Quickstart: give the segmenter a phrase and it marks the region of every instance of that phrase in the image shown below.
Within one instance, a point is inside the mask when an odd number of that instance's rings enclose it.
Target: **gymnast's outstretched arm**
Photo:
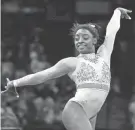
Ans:
[[[59,61],[59,62],[54,65],[54,66],[42,71],[32,74],[30,74],[19,79],[11,81],[8,81],[7,84],[6,89],[7,89],[14,86],[15,87],[17,87],[29,85],[35,85],[40,84],[46,81],[62,76],[69,73],[70,71],[71,73],[72,68],[71,66],[73,62],[73,60],[72,62],[73,58],[66,58]]]
[[[131,11],[123,8],[116,8],[114,11],[114,12],[106,28],[106,32],[105,39],[103,45],[99,48],[97,53],[103,53],[102,56],[103,54],[106,58],[107,59],[109,60],[112,52],[113,50],[114,43],[115,39],[117,33],[120,28],[120,22],[121,18],[130,19],[131,19],[129,15],[127,14],[130,13],[131,13]]]

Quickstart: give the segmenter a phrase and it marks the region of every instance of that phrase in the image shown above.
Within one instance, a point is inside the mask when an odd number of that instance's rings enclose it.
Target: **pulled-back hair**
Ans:
[[[98,39],[97,40],[99,39],[99,33],[97,28],[95,24],[90,23],[82,24],[74,23],[73,27],[71,29],[71,33],[73,37],[75,36],[76,32],[80,29],[86,29],[91,32],[94,37]]]

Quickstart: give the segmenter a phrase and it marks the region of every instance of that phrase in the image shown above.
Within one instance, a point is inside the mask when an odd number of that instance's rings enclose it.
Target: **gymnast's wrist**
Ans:
[[[13,85],[14,87],[18,87],[18,83],[17,80],[13,80]]]
[[[113,13],[120,14],[120,17],[123,18],[123,14],[121,10],[119,9],[121,8],[117,8],[113,11],[115,12]]]
[[[122,10],[121,12],[120,8],[116,8],[114,11],[114,12],[118,12],[122,14]]]

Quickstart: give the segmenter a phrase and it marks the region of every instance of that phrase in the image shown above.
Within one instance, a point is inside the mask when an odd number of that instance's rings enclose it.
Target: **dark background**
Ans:
[[[133,0],[59,0],[1,0],[1,74],[1,90],[3,90],[6,83],[6,76],[11,79],[19,78],[28,74],[37,72],[50,67],[62,58],[74,56],[78,53],[75,50],[73,40],[70,34],[70,30],[74,22],[84,23],[87,22],[93,22],[98,24],[101,26],[100,35],[104,36],[107,23],[111,17],[115,8],[120,7],[124,7],[133,11],[131,15],[132,20],[121,20],[121,28],[117,34],[115,42],[114,49],[111,60],[111,68],[112,76],[111,91],[98,117],[96,129],[115,130],[135,130],[135,1]],[[1,125],[3,129],[20,128],[27,130],[65,130],[65,129],[61,121],[61,113],[66,103],[75,93],[75,85],[66,75],[60,78],[37,86],[18,88],[20,99],[16,98],[14,93],[10,92],[1,95]]]

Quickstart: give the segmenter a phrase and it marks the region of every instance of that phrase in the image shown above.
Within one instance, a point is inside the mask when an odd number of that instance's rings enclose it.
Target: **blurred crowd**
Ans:
[[[31,129],[33,130],[38,128],[46,128],[52,130],[55,128],[55,130],[59,130],[64,128],[61,124],[61,113],[63,109],[65,104],[69,98],[73,96],[75,88],[75,86],[67,76],[65,76],[61,77],[61,78],[49,81],[43,84],[38,85],[34,86],[28,86],[17,88],[18,91],[21,98],[17,99],[14,90],[12,90],[8,92],[1,95],[2,101],[2,107],[1,111],[2,119],[2,127],[21,127],[25,129]],[[22,36],[21,40],[19,43],[19,49],[16,54],[17,62],[13,60],[13,56],[14,51],[12,47],[5,46],[5,45],[2,41],[2,90],[4,90],[4,86],[6,85],[6,78],[9,77],[9,79],[16,79],[24,76],[30,73],[36,73],[36,72],[44,70],[52,66],[52,64],[47,60],[47,56],[45,53],[44,48],[39,42],[39,37],[35,36],[34,40],[30,45],[28,50],[30,54],[25,57],[26,56],[25,43],[25,36]]]

